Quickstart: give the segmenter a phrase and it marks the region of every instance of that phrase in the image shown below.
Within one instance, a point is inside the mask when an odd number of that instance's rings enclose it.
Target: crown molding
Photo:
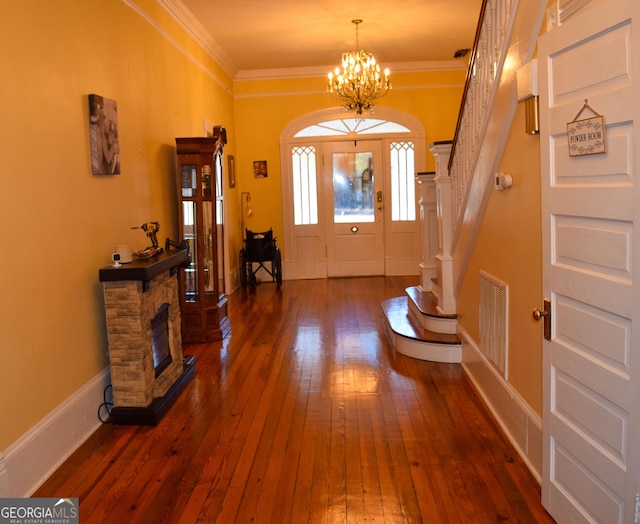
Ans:
[[[231,60],[222,48],[200,22],[195,17],[191,11],[187,8],[181,0],[158,0],[159,4],[191,35],[232,79],[237,75],[237,69]]]
[[[234,79],[236,81],[265,80],[295,78],[326,77],[333,68],[333,66],[310,66],[306,67],[276,69],[244,70],[238,71]],[[466,70],[468,65],[466,61],[456,60],[440,61],[402,62],[384,64],[390,68],[390,74],[404,72],[422,72],[456,70]]]
[[[329,71],[333,70],[335,66],[311,66],[291,68],[245,70],[239,71],[223,49],[181,0],[156,0],[178,24],[184,28],[234,81],[269,80],[303,78],[326,77]],[[409,62],[399,62],[387,64],[392,73],[397,72],[419,72],[457,70],[467,70],[468,60],[457,60]],[[128,0],[131,4],[136,0]]]

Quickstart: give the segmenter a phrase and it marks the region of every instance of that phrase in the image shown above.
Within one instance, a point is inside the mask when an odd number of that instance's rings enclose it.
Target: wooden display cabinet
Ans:
[[[216,126],[212,137],[176,138],[177,154],[177,180],[179,231],[180,238],[189,244],[190,262],[180,270],[180,295],[182,322],[182,338],[185,343],[196,343],[222,340],[230,332],[230,324],[227,314],[227,299],[224,293],[224,245],[222,156],[227,134],[223,126]]]

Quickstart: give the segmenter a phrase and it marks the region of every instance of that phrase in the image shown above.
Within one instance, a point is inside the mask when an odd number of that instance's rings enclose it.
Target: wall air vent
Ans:
[[[479,325],[480,350],[496,367],[506,380],[507,377],[507,367],[508,303],[508,286],[502,282],[481,271],[480,278]]]

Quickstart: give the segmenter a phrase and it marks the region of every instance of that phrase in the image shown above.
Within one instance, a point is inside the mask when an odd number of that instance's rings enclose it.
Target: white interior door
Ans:
[[[638,490],[638,363],[640,347],[638,335],[638,290],[633,277],[638,274],[639,235],[635,219],[640,203],[633,164],[639,161],[633,137],[635,124],[634,94],[638,96],[637,64],[640,45],[632,20],[632,11],[638,11],[637,0],[608,0],[579,3],[583,11],[546,33],[539,41],[543,240],[543,288],[551,304],[550,334],[543,348],[543,505],[558,522],[634,523],[636,494]],[[607,153],[584,156],[569,156],[567,124],[573,121],[586,103],[605,118]],[[588,110],[580,119],[595,116]]]
[[[384,201],[382,191],[381,142],[371,141],[335,142],[326,144],[324,163],[325,198],[324,205],[327,235],[327,273],[328,277],[378,275],[384,275]]]

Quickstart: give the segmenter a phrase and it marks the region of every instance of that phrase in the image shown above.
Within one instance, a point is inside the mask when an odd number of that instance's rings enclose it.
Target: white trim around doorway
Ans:
[[[363,117],[400,124],[409,131],[405,132],[376,134],[369,130],[363,134],[354,133],[336,134],[329,136],[317,136],[295,137],[298,132],[313,125],[328,122],[354,119],[354,114],[339,108],[333,108],[317,111],[297,118],[284,127],[280,137],[284,236],[283,267],[284,279],[326,278],[327,234],[323,220],[316,224],[301,226],[294,226],[293,195],[292,183],[291,150],[297,146],[309,146],[314,148],[316,159],[316,175],[320,177],[325,145],[334,142],[361,140],[379,140],[383,145],[383,150],[392,141],[412,141],[415,146],[415,172],[422,172],[426,170],[426,135],[423,124],[413,116],[398,110],[380,107],[372,113]],[[318,183],[318,201],[323,202],[323,183]],[[419,260],[416,260],[416,276],[419,272]],[[383,153],[383,164],[388,168],[385,158]]]

